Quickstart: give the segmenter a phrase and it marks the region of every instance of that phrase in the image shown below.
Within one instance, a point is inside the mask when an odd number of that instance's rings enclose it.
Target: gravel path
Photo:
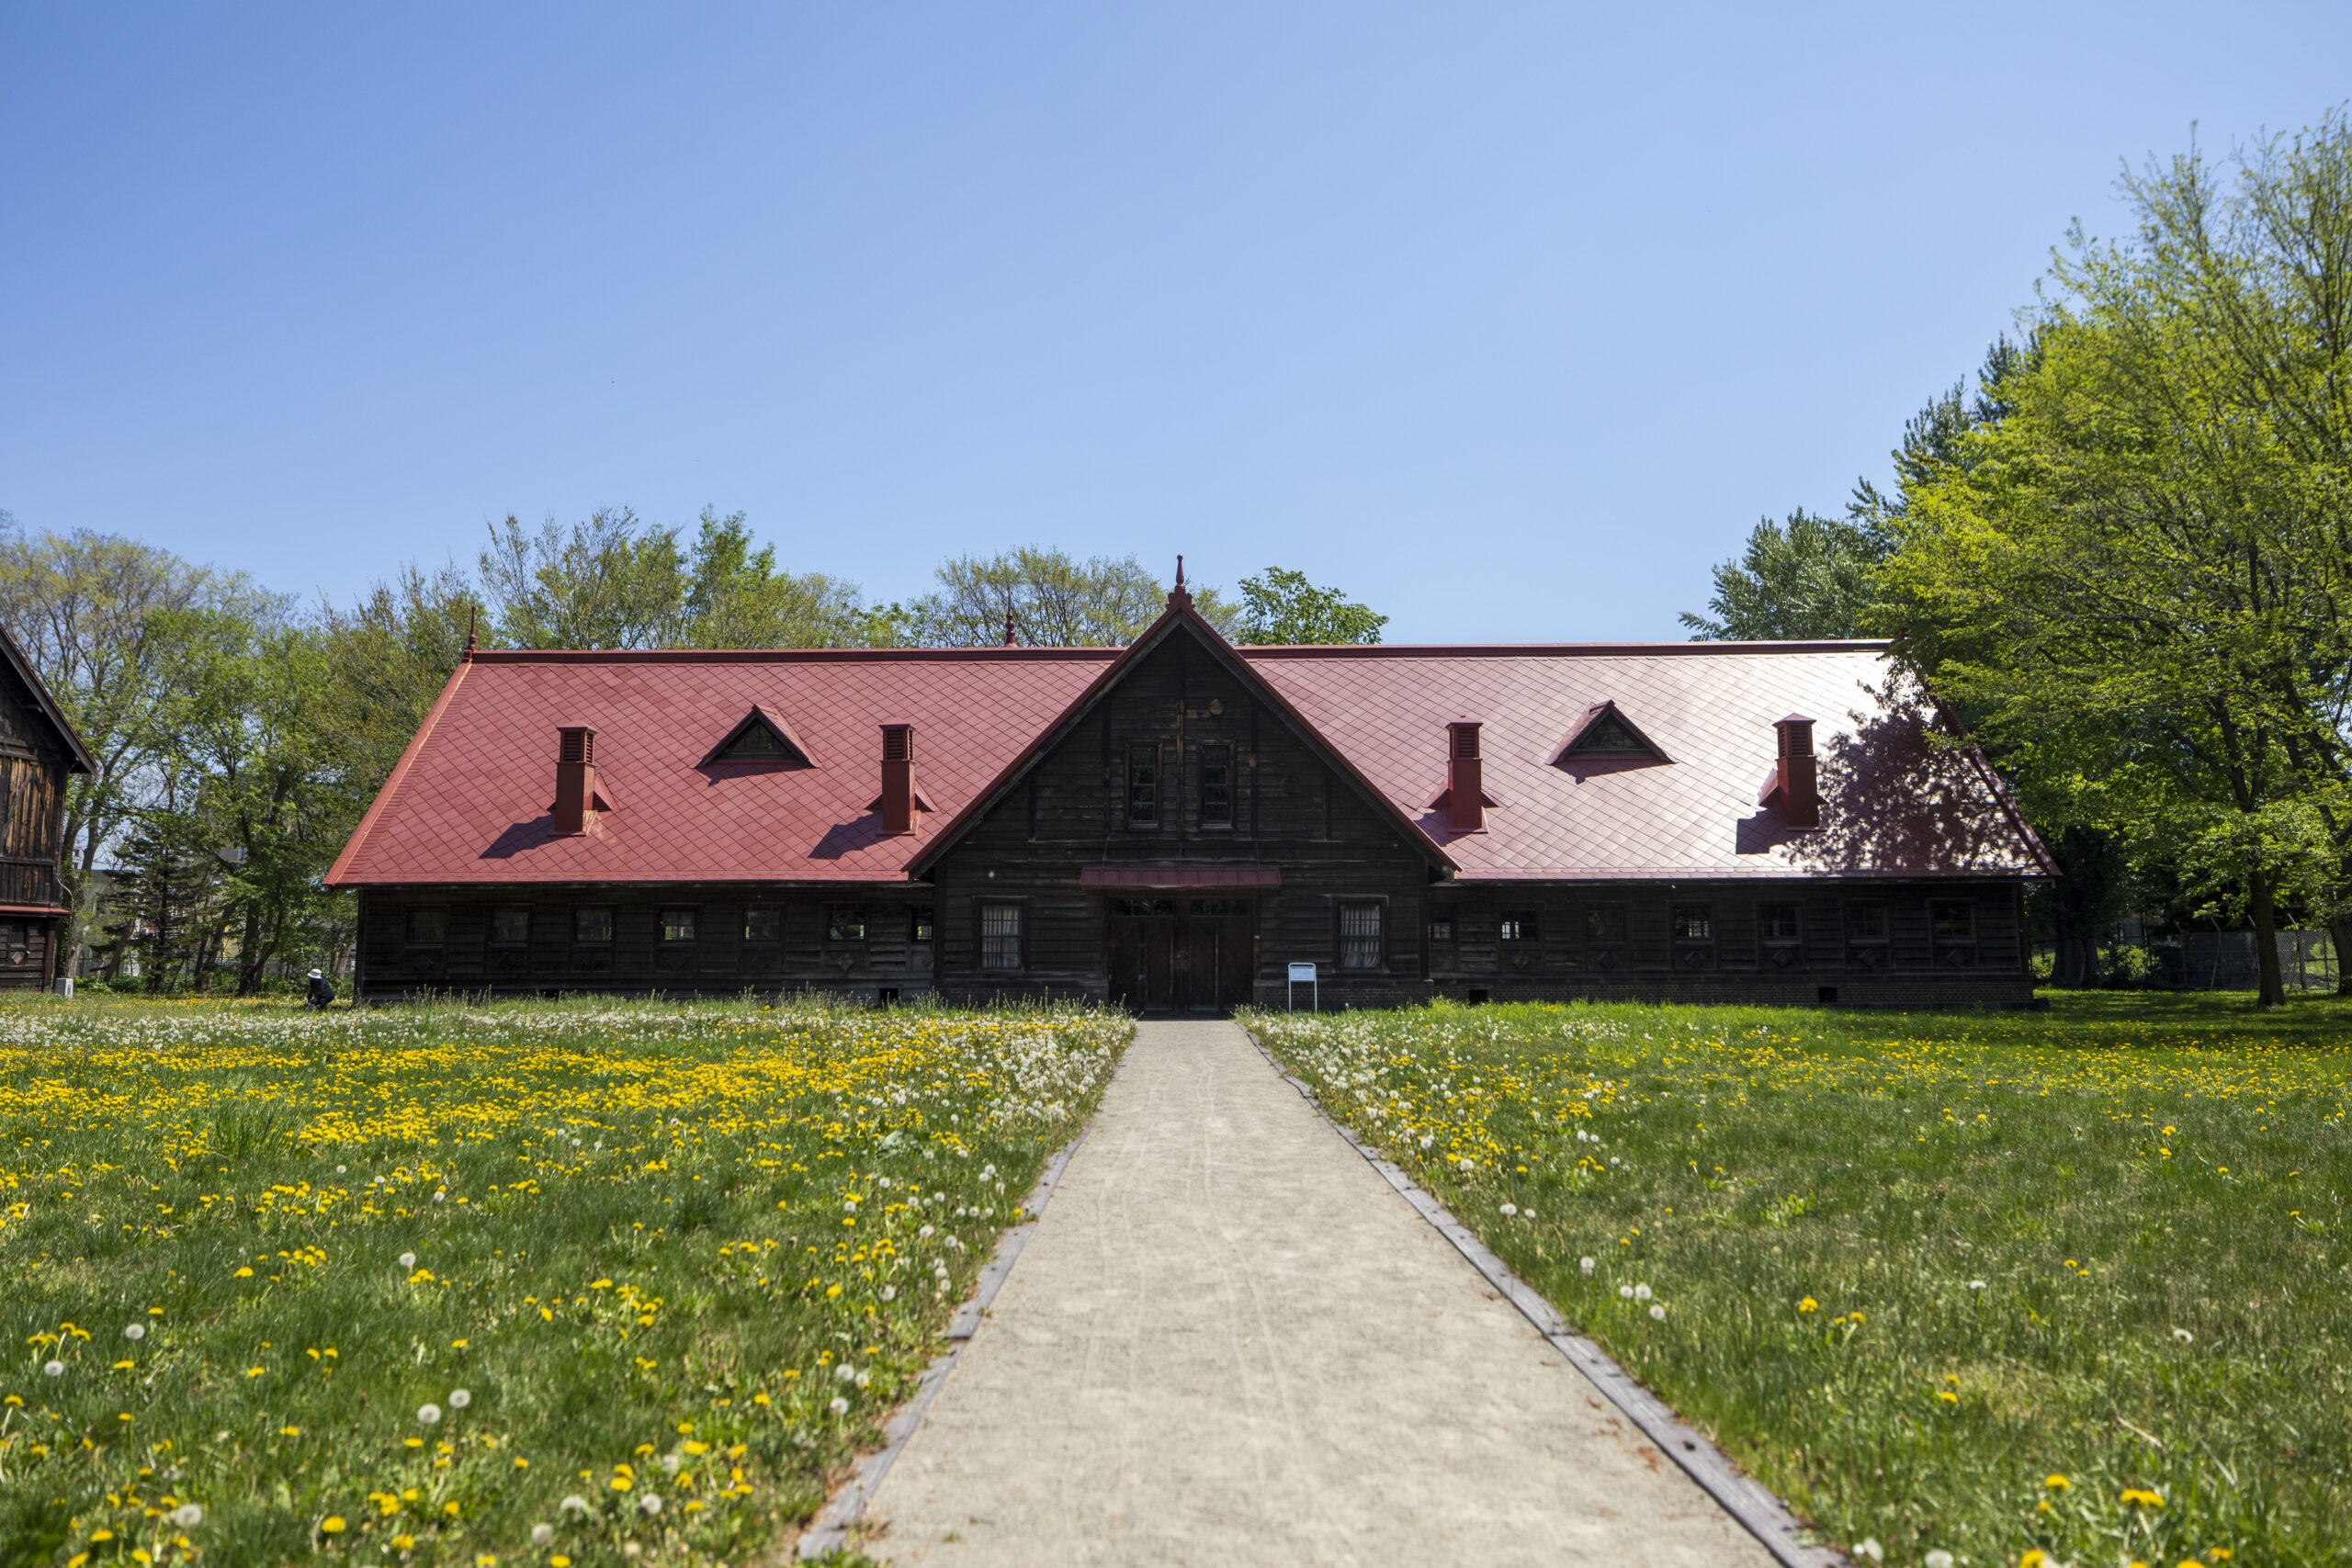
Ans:
[[[1098,1116],[983,1325],[868,1506],[865,1551],[890,1562],[945,1568],[1040,1564],[1479,1564],[1589,1562],[1768,1568],[1764,1549],[1644,1438],[1278,1077],[1234,1023],[1143,1023]]]

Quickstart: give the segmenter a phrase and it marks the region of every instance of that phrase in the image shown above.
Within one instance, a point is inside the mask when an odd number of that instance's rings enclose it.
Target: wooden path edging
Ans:
[[[1853,1568],[1847,1557],[1825,1546],[1807,1541],[1796,1518],[1770,1490],[1738,1468],[1722,1450],[1623,1369],[1594,1340],[1577,1333],[1552,1303],[1521,1278],[1444,1207],[1379,1151],[1330,1114],[1312,1088],[1287,1071],[1250,1030],[1244,1032],[1271,1066],[1434,1228],[1567,1359],[1648,1438],[1673,1460],[1786,1568]]]

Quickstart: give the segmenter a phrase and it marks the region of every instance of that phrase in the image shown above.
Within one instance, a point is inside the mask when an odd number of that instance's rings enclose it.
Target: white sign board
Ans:
[[[1294,983],[1312,983],[1317,980],[1317,964],[1311,963],[1293,963],[1288,965],[1288,979]]]

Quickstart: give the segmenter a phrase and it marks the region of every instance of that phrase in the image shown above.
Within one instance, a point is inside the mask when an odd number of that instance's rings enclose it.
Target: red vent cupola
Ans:
[[[587,726],[560,726],[555,802],[553,807],[554,830],[559,835],[584,834],[595,800],[594,729]]]
[[[885,723],[880,726],[882,736],[881,786],[879,807],[884,835],[902,835],[913,832],[916,795],[913,773],[914,764],[913,727],[910,723]]]
[[[1777,755],[1775,766],[1759,795],[1759,805],[1778,805],[1787,827],[1811,829],[1820,824],[1820,804],[1813,733],[1815,719],[1792,714],[1776,722]]]
[[[1480,722],[1462,720],[1448,724],[1448,762],[1446,804],[1449,826],[1456,833],[1479,832],[1485,829],[1485,804]]]

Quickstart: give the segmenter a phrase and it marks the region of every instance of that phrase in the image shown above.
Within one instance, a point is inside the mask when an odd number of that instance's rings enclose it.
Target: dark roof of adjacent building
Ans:
[[[2042,851],[1973,747],[1931,742],[1936,713],[1874,642],[1232,649],[1217,648],[1359,784],[1385,801],[1397,830],[1465,880],[2049,874]],[[1216,637],[1189,609],[1175,607],[1132,649],[793,650],[738,652],[481,652],[458,670],[328,877],[333,886],[639,882],[894,883],[936,854],[1099,688],[1116,682],[1120,661],[1181,623]],[[1774,760],[1773,722],[1792,712],[1814,716],[1823,805],[1820,829],[1791,832],[1757,797]],[[1457,836],[1430,805],[1445,783],[1444,726],[1464,718],[1483,724],[1487,830]],[[594,727],[600,809],[585,835],[553,833],[553,732],[560,724]],[[914,724],[922,813],[916,834],[885,838],[876,810],[879,724]],[[757,709],[789,729],[797,757],[713,761],[712,751]],[[1589,728],[1607,744],[1577,751],[1567,742]]]
[[[48,724],[66,756],[68,773],[95,774],[97,766],[85,743],[67,718],[32,663],[5,626],[0,626],[0,656],[5,656],[10,669],[27,689],[41,718]]]

